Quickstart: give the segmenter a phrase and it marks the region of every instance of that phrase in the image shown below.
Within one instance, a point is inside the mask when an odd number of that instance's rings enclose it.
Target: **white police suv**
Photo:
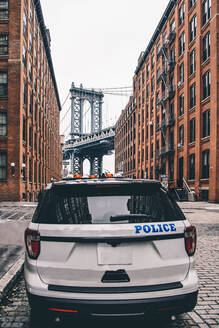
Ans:
[[[149,314],[175,314],[190,311],[195,307],[197,301],[198,285],[197,275],[194,266],[194,255],[196,247],[196,228],[189,223],[176,203],[169,195],[159,182],[150,180],[139,180],[112,178],[108,179],[81,179],[61,181],[52,183],[43,194],[32,220],[25,232],[26,253],[25,268],[26,289],[33,317],[39,317],[44,313],[81,315],[92,316],[143,316]]]

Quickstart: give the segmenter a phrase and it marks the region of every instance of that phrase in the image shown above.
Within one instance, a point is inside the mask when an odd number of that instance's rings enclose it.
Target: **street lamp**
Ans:
[[[10,164],[11,168],[11,173],[13,177],[15,174],[15,163],[13,162]]]

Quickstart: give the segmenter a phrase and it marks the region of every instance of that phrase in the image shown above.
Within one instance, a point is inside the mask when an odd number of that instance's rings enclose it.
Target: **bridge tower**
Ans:
[[[81,83],[80,88],[75,87],[74,83],[72,83],[70,91],[71,97],[71,141],[73,142],[87,135],[85,133],[83,130],[84,102],[87,100],[90,104],[91,110],[91,129],[90,133],[92,134],[100,132],[102,129],[102,106],[104,94],[100,92],[94,90],[84,89]],[[90,162],[90,173],[91,175],[95,174],[100,175],[102,172],[102,168],[103,154],[99,153],[94,154],[90,153],[86,155],[77,152],[77,150],[73,150],[70,154],[71,172],[83,174],[83,162],[86,157]]]

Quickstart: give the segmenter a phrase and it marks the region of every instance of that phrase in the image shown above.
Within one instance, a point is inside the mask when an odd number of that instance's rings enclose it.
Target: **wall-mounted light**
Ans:
[[[13,162],[10,164],[11,168],[11,173],[13,177],[15,174],[15,163]]]

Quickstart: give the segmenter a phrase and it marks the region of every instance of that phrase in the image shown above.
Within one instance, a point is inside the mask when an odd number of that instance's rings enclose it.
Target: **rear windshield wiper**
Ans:
[[[131,220],[145,219],[145,223],[146,222],[150,219],[151,219],[151,216],[146,214],[128,214],[124,215],[120,215],[112,216],[110,218],[110,222],[124,221],[128,220],[129,222],[129,220],[133,221]]]

